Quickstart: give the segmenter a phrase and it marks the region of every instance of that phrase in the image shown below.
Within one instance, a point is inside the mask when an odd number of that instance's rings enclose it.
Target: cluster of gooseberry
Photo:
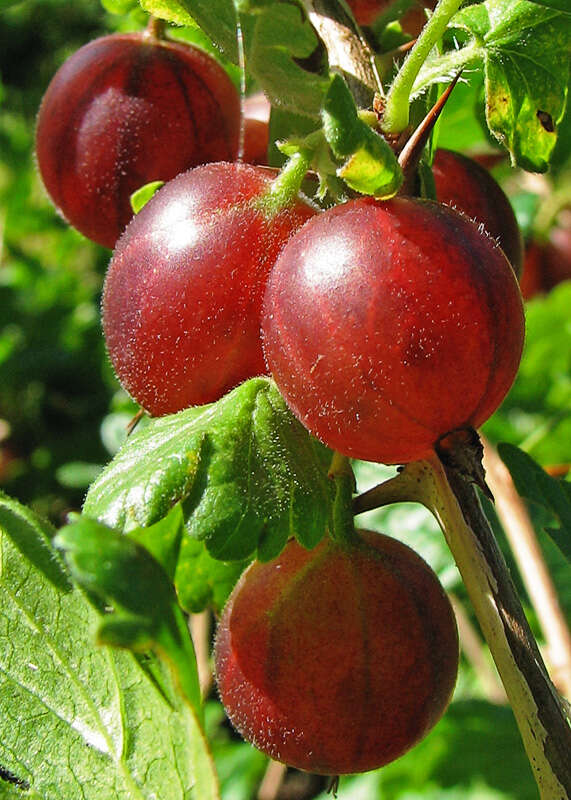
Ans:
[[[216,400],[243,380],[270,371],[291,410],[316,437],[346,456],[388,463],[403,463],[430,456],[440,438],[457,429],[478,426],[496,409],[514,380],[524,339],[522,301],[514,271],[521,267],[521,244],[515,219],[499,187],[476,163],[449,152],[437,152],[434,168],[437,202],[404,196],[383,202],[365,196],[322,211],[296,192],[283,192],[283,173],[236,161],[240,115],[237,95],[223,70],[209,56],[147,33],[104,37],[83,48],[64,65],[48,89],[38,119],[38,163],[49,193],[66,218],[89,237],[115,249],[106,276],[102,308],[104,333],[111,361],[124,388],[153,416]],[[453,689],[458,663],[458,642],[452,609],[435,575],[412,550],[382,535],[363,532],[344,545],[327,539],[310,553],[291,541],[276,562],[251,565],[237,585],[221,618],[216,645],[216,668],[221,697],[236,727],[266,753],[291,765],[321,773],[345,773],[373,769],[399,756],[417,742],[442,715]],[[130,193],[153,179],[167,182],[131,222]]]

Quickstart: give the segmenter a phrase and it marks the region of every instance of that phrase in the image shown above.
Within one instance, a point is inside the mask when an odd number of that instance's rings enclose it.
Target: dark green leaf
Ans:
[[[517,490],[520,495],[540,505],[551,513],[559,524],[558,528],[546,527],[547,531],[557,544],[569,561],[571,561],[571,484],[563,480],[554,479],[539,466],[531,457],[515,446],[505,443],[498,445],[498,453],[510,471]]]
[[[113,798],[128,800],[216,800],[218,792],[204,738],[190,704],[182,701],[168,664],[148,655],[148,667],[143,668],[132,653],[94,645],[93,632],[103,619],[81,591],[73,587],[61,556],[51,548],[45,523],[17,503],[2,496],[0,500],[0,773],[30,787],[30,793],[20,796],[45,800]],[[0,779],[0,796],[13,798],[15,783]],[[122,543],[135,547],[126,537],[118,537]],[[102,551],[98,560],[106,560]]]
[[[568,0],[532,0],[530,1],[542,6],[556,10],[567,14],[571,14],[571,10],[569,6]]]
[[[184,519],[181,506],[177,503],[167,515],[151,526],[137,529],[130,532],[130,537],[143,545],[163,568],[173,582],[179,557],[184,530]]]
[[[334,488],[327,475],[331,453],[311,437],[289,411],[272,381],[257,377],[241,385],[215,404],[192,408],[174,415],[152,420],[143,430],[135,432],[92,486],[85,501],[84,513],[124,532],[151,525],[160,520],[177,502],[182,502],[188,534],[194,539],[204,540],[213,557],[224,561],[249,559],[257,550],[258,558],[269,559],[278,554],[290,536],[296,536],[303,545],[314,546],[324,534],[329,521]]]
[[[217,614],[221,611],[238,578],[247,565],[248,561],[239,561],[223,562],[212,557],[207,550],[205,543],[186,536],[182,541],[180,554],[175,579],[179,601],[183,608],[190,613],[197,613],[210,606]]]

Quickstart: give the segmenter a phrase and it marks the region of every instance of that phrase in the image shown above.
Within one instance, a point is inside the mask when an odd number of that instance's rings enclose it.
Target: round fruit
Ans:
[[[451,206],[465,214],[477,224],[481,224],[490,235],[497,240],[504,251],[516,274],[520,277],[523,266],[523,239],[513,209],[506,195],[488,170],[474,160],[463,155],[449,150],[440,149],[436,151],[432,170],[435,183],[437,201]]]
[[[292,540],[276,561],[252,564],[239,580],[225,608],[218,627],[215,649],[216,673],[220,695],[231,722],[244,737],[273,758],[300,769],[322,774],[342,774],[369,771],[392,761],[416,744],[435,724],[446,709],[455,684],[458,665],[458,639],[454,615],[448,599],[434,573],[416,553],[404,544],[378,533],[361,531],[353,548],[343,547],[327,539],[310,552]]]
[[[192,405],[214,401],[243,380],[266,372],[260,337],[261,308],[267,276],[287,238],[316,211],[301,199],[277,212],[265,209],[264,200],[272,185],[275,171],[244,164],[216,163],[197,167],[165,184],[132,221],[120,239],[108,269],[103,294],[103,324],[107,347],[120,382],[151,415],[169,414]]]
[[[330,447],[350,457],[387,463],[402,463],[430,457],[439,438],[458,428],[481,425],[499,405],[514,380],[522,351],[524,328],[522,299],[513,270],[498,245],[464,216],[437,202],[402,197],[384,202],[365,197],[334,207],[312,219],[286,244],[268,280],[262,319],[264,345],[268,366],[288,405],[307,428]]]
[[[188,168],[208,161],[231,160],[236,157],[239,143],[240,107],[238,94],[224,70],[211,56],[191,46],[159,39],[147,33],[107,35],[84,46],[66,61],[53,78],[42,101],[37,122],[36,149],[40,172],[49,195],[64,217],[87,237],[111,249],[133,214],[129,196],[144,184],[156,180],[167,181]]]

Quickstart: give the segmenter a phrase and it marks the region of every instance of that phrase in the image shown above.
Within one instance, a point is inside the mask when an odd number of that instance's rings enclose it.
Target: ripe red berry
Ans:
[[[64,217],[86,236],[111,249],[131,217],[130,195],[144,184],[156,180],[167,181],[188,168],[208,161],[231,160],[236,157],[239,139],[240,109],[238,93],[222,67],[209,55],[189,45],[158,39],[146,33],[107,35],[84,46],[66,61],[53,78],[42,101],[37,121],[36,148],[39,169],[49,195]]]
[[[215,649],[216,673],[220,695],[231,722],[246,739],[275,759],[304,770],[326,774],[346,774],[376,769],[400,756],[420,740],[441,717],[451,697],[458,669],[458,637],[452,608],[435,574],[413,550],[396,540],[377,533],[362,531],[354,547],[343,547],[327,539],[310,552],[292,540],[276,561],[252,564],[238,582],[224,610],[218,628]]]
[[[404,32],[414,38],[418,36],[427,19],[425,8],[433,9],[436,4],[435,0],[411,0],[408,7],[398,20]],[[347,0],[357,22],[361,25],[371,25],[380,14],[388,10],[392,5],[391,0]]]
[[[350,457],[387,463],[403,463],[431,456],[440,437],[458,428],[481,425],[497,408],[514,380],[522,351],[524,328],[522,299],[515,276],[501,249],[465,217],[439,203],[404,197],[382,202],[369,198],[353,200],[320,214],[289,240],[272,271],[266,291],[263,316],[264,347],[269,368],[288,405],[307,428],[329,446]]]
[[[547,293],[560,283],[571,279],[571,225],[567,224],[553,228],[550,232],[548,240],[544,242],[531,240],[527,246],[525,254],[524,267],[520,282],[520,286],[524,299],[528,300],[539,294]],[[568,224],[570,215],[564,215]]]
[[[449,150],[439,149],[434,156],[433,170],[437,200],[451,206],[460,211],[479,224],[499,243],[517,275],[520,276],[523,268],[523,239],[513,209],[507,197],[500,186],[487,169],[471,158]]]
[[[316,211],[301,199],[277,212],[263,206],[275,174],[273,170],[236,163],[218,163],[199,166],[167,183],[132,221],[120,239],[108,269],[103,294],[103,324],[107,347],[120,382],[152,416],[172,413],[192,405],[214,401],[243,380],[266,372],[260,337],[261,308],[267,277],[285,240]]]

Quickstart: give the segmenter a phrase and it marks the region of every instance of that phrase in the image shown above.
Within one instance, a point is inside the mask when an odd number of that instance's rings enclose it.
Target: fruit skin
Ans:
[[[111,249],[133,214],[129,199],[134,191],[150,181],[167,181],[191,167],[208,161],[231,160],[236,157],[239,143],[240,105],[238,94],[224,70],[211,56],[191,46],[164,40],[141,32],[104,36],[89,43],[72,55],[57,72],[46,91],[38,115],[36,137],[37,162],[48,194],[63,216],[85,236]]]
[[[216,674],[220,695],[231,722],[246,739],[275,759],[314,773],[341,774],[369,771],[396,759],[420,740],[444,713],[454,688],[458,666],[458,638],[453,610],[435,574],[414,551],[396,540],[374,532],[360,531],[356,545],[349,550],[327,539],[310,552],[292,540],[276,561],[252,564],[242,576],[227,603],[218,626],[215,648]]]
[[[286,402],[303,424],[327,445],[347,456],[386,463],[403,463],[432,456],[437,439],[455,429],[482,424],[499,405],[513,382],[520,360],[524,335],[523,303],[515,276],[501,249],[465,217],[446,206],[430,201],[402,197],[383,202],[364,197],[332,208],[307,223],[285,246],[268,280],[262,319],[264,347],[268,366]]]
[[[531,240],[527,245],[525,253],[524,267],[520,282],[521,291],[525,300],[547,293],[560,283],[571,279],[571,224],[553,227],[546,242]]]
[[[460,211],[479,224],[499,243],[518,277],[522,274],[524,253],[522,236],[511,204],[500,186],[485,167],[467,156],[445,149],[437,149],[432,167],[436,190],[436,199]]]
[[[176,412],[190,406],[214,401],[243,380],[266,372],[260,333],[261,308],[267,276],[282,246],[291,233],[316,213],[314,208],[300,199],[276,213],[268,214],[260,203],[276,174],[274,170],[237,163],[213,163],[194,168],[164,185],[133,220],[117,244],[105,279],[102,307],[103,326],[108,352],[120,382],[142,407],[154,416]]]
[[[425,9],[434,9],[436,4],[435,0],[413,0],[409,7],[399,19],[403,31],[414,38],[418,36],[427,19]],[[391,0],[347,0],[357,23],[364,26],[370,26],[380,14],[384,12],[392,5]]]

